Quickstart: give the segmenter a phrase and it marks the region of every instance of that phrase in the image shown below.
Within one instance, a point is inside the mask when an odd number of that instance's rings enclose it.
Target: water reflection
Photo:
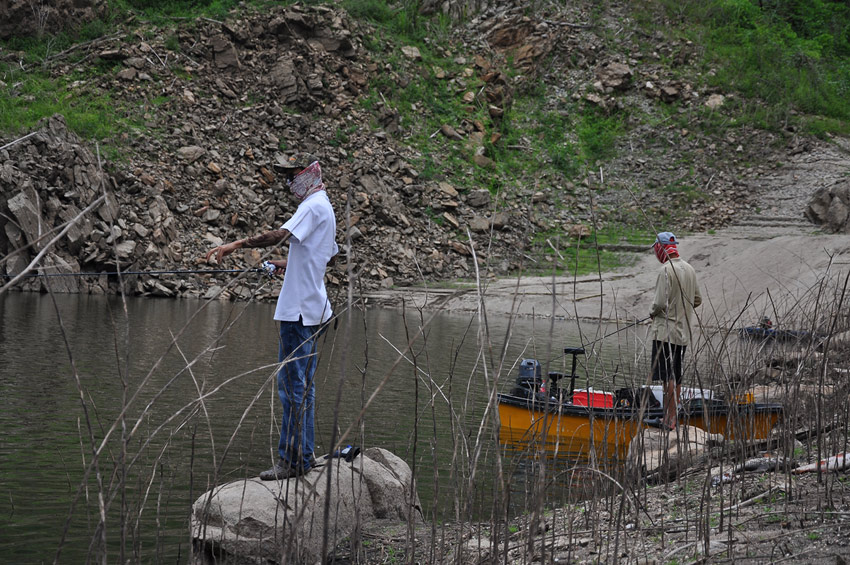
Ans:
[[[173,557],[186,554],[188,504],[204,490],[226,481],[254,476],[276,458],[279,410],[275,387],[277,336],[272,305],[182,300],[57,295],[56,306],[48,295],[12,293],[0,296],[0,421],[4,433],[0,438],[0,547],[9,560],[21,562],[53,561],[67,519],[68,534],[61,562],[85,561],[98,516],[98,480],[111,507],[106,538],[110,556],[146,556]],[[385,447],[416,468],[418,491],[427,516],[441,519],[487,512],[495,497],[503,497],[497,477],[499,467],[518,493],[535,474],[526,459],[501,458],[490,398],[511,386],[520,358],[538,357],[549,370],[566,370],[562,346],[586,343],[611,329],[582,324],[583,336],[573,323],[491,319],[488,334],[482,336],[477,317],[469,315],[402,313],[378,309],[347,313],[325,334],[317,380],[317,453],[330,450],[331,431],[353,429],[344,443]],[[643,355],[644,328],[609,339],[580,364],[577,386],[622,387]],[[103,445],[98,467],[91,467],[93,450]],[[122,545],[118,523],[130,524]],[[356,420],[369,398],[362,422]]]

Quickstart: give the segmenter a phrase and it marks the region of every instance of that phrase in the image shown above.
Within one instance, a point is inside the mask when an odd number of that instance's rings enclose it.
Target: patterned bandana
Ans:
[[[325,186],[322,181],[321,170],[319,162],[315,161],[298,174],[293,180],[288,182],[289,187],[291,191],[297,199],[302,201],[308,196],[318,191],[325,190]]]
[[[677,246],[674,244],[663,244],[659,242],[655,242],[653,246],[657,259],[663,264],[671,257],[679,257]]]

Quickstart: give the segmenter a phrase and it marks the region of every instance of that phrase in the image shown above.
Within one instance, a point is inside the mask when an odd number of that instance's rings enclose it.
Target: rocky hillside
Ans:
[[[678,230],[703,230],[723,225],[754,206],[760,178],[778,167],[784,156],[808,150],[794,131],[766,133],[746,126],[714,136],[704,124],[719,117],[735,94],[697,89],[688,79],[697,46],[638,30],[624,7],[614,4],[604,19],[580,4],[529,16],[505,2],[468,21],[453,39],[451,50],[435,45],[434,50],[455,63],[452,70],[433,69],[414,46],[387,44],[375,49],[376,30],[334,7],[296,5],[240,14],[224,22],[201,18],[168,28],[137,24],[51,57],[44,65],[57,77],[79,74],[68,95],[104,93],[128,118],[111,161],[68,130],[61,115],[46,119],[33,134],[0,137],[0,251],[4,273],[17,274],[43,250],[42,272],[114,272],[117,264],[129,271],[207,269],[202,255],[212,246],[280,226],[295,208],[271,166],[293,151],[310,151],[321,158],[329,193],[337,211],[339,241],[347,256],[329,275],[330,284],[365,289],[474,276],[469,232],[484,274],[506,274],[528,265],[534,236],[552,234],[579,237],[609,223],[633,223],[652,233],[659,218]],[[534,148],[541,126],[515,106],[518,94],[543,90],[546,110],[557,117],[577,107],[590,108],[602,119],[614,115],[622,126],[611,154],[572,171]],[[375,91],[376,82],[404,88],[426,74],[444,82],[470,110],[486,108],[485,117],[446,123],[430,134],[428,146],[413,142],[422,127],[394,100],[392,91]],[[230,275],[130,276],[129,292],[167,296],[206,296],[233,279]],[[17,288],[91,292],[115,292],[114,276],[27,280]],[[500,165],[507,154],[534,164],[519,174],[506,175]],[[248,268],[262,259],[258,250],[246,250],[223,267]],[[250,279],[226,290],[224,296],[250,297],[258,286]],[[513,129],[530,128],[507,145],[502,119],[511,111]],[[48,241],[93,203],[95,207],[46,250]],[[499,180],[484,188],[468,181],[482,174]],[[466,159],[460,167],[445,156],[459,152]],[[259,297],[275,296],[277,290],[266,285]],[[564,130],[565,148],[578,134]],[[0,52],[8,62],[20,54]]]

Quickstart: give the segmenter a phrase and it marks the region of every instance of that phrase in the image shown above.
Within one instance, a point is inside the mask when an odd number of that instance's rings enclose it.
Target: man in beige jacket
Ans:
[[[650,313],[652,320],[650,330],[652,342],[652,379],[663,382],[664,416],[662,420],[647,420],[649,424],[669,430],[675,428],[677,421],[677,411],[681,390],[683,356],[692,336],[691,323],[695,310],[702,302],[694,269],[679,256],[676,236],[669,232],[658,233],[653,247],[657,258],[663,265],[658,274],[653,302]]]

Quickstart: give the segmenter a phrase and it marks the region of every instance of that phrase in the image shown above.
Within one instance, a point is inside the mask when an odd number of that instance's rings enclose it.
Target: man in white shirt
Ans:
[[[313,379],[317,361],[317,342],[325,323],[332,317],[332,311],[324,283],[325,269],[339,250],[335,240],[336,230],[335,214],[326,192],[318,160],[310,154],[299,153],[289,158],[286,162],[275,165],[275,169],[285,175],[290,189],[299,203],[296,213],[279,229],[217,247],[206,253],[207,261],[215,254],[218,261],[238,249],[267,247],[289,243],[288,259],[270,261],[278,272],[286,270],[274,317],[280,324],[278,391],[283,410],[278,462],[270,469],[259,474],[262,480],[288,479],[306,473],[315,463],[313,452],[315,446],[314,423],[315,384]]]

